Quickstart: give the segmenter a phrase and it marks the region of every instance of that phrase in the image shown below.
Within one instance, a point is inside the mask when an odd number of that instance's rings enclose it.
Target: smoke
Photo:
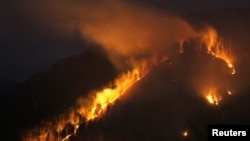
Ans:
[[[183,43],[198,38],[203,42],[194,46],[200,46],[204,43],[208,53],[216,58],[223,60],[231,70],[232,75],[235,73],[234,64],[234,59],[231,53],[226,50],[218,39],[219,37],[215,29],[209,26],[208,25],[198,31],[196,30],[184,20],[179,17],[151,8],[139,5],[133,5],[133,3],[122,0],[109,0],[101,1],[97,0],[93,1],[81,0],[75,0],[71,1],[63,0],[54,0],[41,2],[35,1],[29,2],[31,8],[39,15],[38,20],[41,20],[41,22],[50,26],[53,31],[60,33],[65,36],[69,36],[75,32],[80,33],[84,39],[101,45],[106,51],[109,58],[114,65],[119,69],[129,68],[142,70],[141,69],[148,70],[152,65],[156,65],[165,60],[176,50],[183,52]],[[208,79],[203,76],[209,76],[207,70],[203,70],[204,73],[201,78]]]
[[[167,55],[173,46],[184,40],[198,36],[200,36],[189,24],[180,18],[154,9],[137,5],[121,0],[116,1],[112,0],[101,1],[97,0],[93,1],[79,0],[67,1],[65,0],[61,1],[57,0],[47,1],[28,1],[25,10],[27,12],[31,15],[38,24],[43,24],[48,27],[54,32],[64,36],[70,36],[76,32],[78,32],[82,35],[84,39],[100,44],[106,49],[111,60],[118,68],[122,68],[126,65],[135,65],[142,60],[157,62]]]
[[[119,62],[119,56],[124,58],[131,63],[136,63],[137,60],[148,58],[157,62],[158,58],[167,54],[172,46],[180,41],[191,37],[195,35],[195,33],[191,27],[185,22],[179,18],[170,16],[153,10],[140,7],[136,7],[120,2],[116,4],[108,4],[109,9],[105,7],[96,9],[96,13],[90,14],[94,21],[89,23],[85,23],[80,27],[82,33],[85,37],[89,38],[94,41],[103,45],[109,53],[111,60],[119,67],[121,63],[117,62],[117,58]],[[110,10],[115,14],[110,14]],[[101,17],[111,17],[104,19]]]

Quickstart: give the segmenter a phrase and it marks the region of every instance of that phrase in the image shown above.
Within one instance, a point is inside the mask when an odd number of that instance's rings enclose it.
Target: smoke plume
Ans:
[[[43,24],[51,29],[51,31],[59,34],[63,36],[70,36],[76,32],[80,32],[84,39],[100,44],[107,50],[109,57],[118,68],[122,68],[126,65],[135,65],[142,60],[146,59],[152,61],[157,62],[169,53],[170,48],[184,40],[200,36],[202,35],[196,31],[186,22],[181,18],[150,8],[137,5],[133,5],[133,3],[120,0],[116,1],[115,0],[97,1],[80,1],[76,0],[70,1],[62,0],[64,1],[54,0],[51,1],[28,1],[25,10],[39,24]]]

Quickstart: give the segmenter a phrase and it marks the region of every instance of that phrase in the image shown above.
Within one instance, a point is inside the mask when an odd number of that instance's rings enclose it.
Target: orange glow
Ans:
[[[85,123],[100,118],[104,115],[107,110],[108,106],[113,104],[132,86],[139,80],[145,76],[150,70],[150,67],[152,64],[157,65],[169,58],[166,54],[161,54],[155,57],[150,56],[147,61],[138,60],[132,62],[134,69],[125,73],[119,77],[114,81],[114,88],[107,87],[99,91],[92,92],[88,97],[83,98],[79,98],[76,106],[72,108],[69,112],[59,117],[54,123],[48,122],[44,127],[40,128],[33,129],[23,136],[23,141],[45,141],[48,139],[53,141],[60,140],[69,140],[70,137],[76,134],[80,124]],[[207,48],[207,52],[217,58],[224,60],[227,64],[228,68],[232,69],[232,74],[235,74],[235,71],[233,63],[233,57],[231,57],[229,52],[225,50],[221,44],[216,42],[215,36],[210,35],[202,38],[206,44]],[[215,89],[209,89],[204,95],[208,102],[213,105],[218,105],[222,98],[217,94]],[[61,133],[67,131],[67,125],[72,125],[74,129],[73,134],[72,132],[68,132],[62,137]],[[181,134],[186,137],[189,133],[185,131]],[[181,44],[180,53],[183,53],[184,51],[182,46],[183,42]],[[232,93],[228,91],[229,96]],[[160,60],[157,59],[160,58]]]
[[[209,89],[208,92],[207,91],[205,95],[207,100],[210,104],[216,105],[220,104],[218,103],[223,99],[219,96],[218,96],[215,89]]]
[[[235,59],[233,55],[232,54],[231,48],[227,47],[227,49],[224,44],[220,38],[218,36],[216,31],[212,28],[207,28],[207,29],[203,34],[202,38],[202,42],[205,43],[207,53],[213,56],[218,59],[220,59],[224,61],[231,72],[230,72],[233,76],[236,72],[235,65],[234,66]],[[222,99],[221,94],[219,94],[216,90],[216,89],[220,89],[220,86],[216,85],[218,86],[212,86],[214,87],[210,88],[203,94],[208,102],[211,104],[216,105],[220,104],[219,103]],[[231,91],[227,90],[228,95],[231,95],[232,93]]]
[[[232,95],[232,91],[228,90],[227,91],[228,95]]]
[[[125,73],[117,78],[114,83],[114,88],[106,87],[99,91],[95,91],[88,95],[88,97],[79,98],[76,105],[67,113],[60,116],[52,123],[48,122],[41,127],[33,129],[23,136],[23,141],[69,140],[70,137],[76,134],[78,129],[81,124],[100,118],[107,112],[107,107],[113,104],[132,86],[149,72],[150,65],[154,64],[156,65],[168,59],[168,54],[171,47],[177,43],[180,43],[180,48],[179,53],[184,53],[183,43],[189,39],[199,37],[206,44],[207,52],[217,58],[224,60],[232,71],[231,73],[235,75],[234,62],[230,50],[226,50],[222,44],[218,40],[217,34],[215,30],[210,28],[203,34],[197,32],[186,22],[179,18],[166,15],[162,13],[145,8],[140,8],[130,5],[112,1],[112,3],[105,3],[84,6],[80,8],[79,23],[75,21],[71,24],[79,26],[79,27],[72,28],[69,21],[70,28],[64,28],[67,29],[74,29],[74,34],[76,29],[80,30],[81,34],[86,38],[101,45],[107,52],[107,54],[112,63],[118,68],[127,63],[134,67],[130,71]],[[221,99],[216,94],[214,91],[208,91],[205,95],[209,103],[217,105]],[[74,129],[73,133],[66,130],[68,124],[72,125]],[[188,131],[184,131],[182,136],[188,136]],[[62,138],[61,132],[67,132]],[[70,14],[60,14],[63,15],[72,15]],[[58,25],[65,24],[60,22]],[[72,18],[64,18],[68,20]],[[126,61],[122,60],[126,57]],[[145,62],[141,60],[147,60]]]
[[[185,137],[187,137],[189,134],[187,130],[186,129],[183,133],[182,131],[182,135]]]
[[[144,69],[148,68],[143,63],[143,69],[134,69],[122,75],[116,79],[114,83],[115,87],[113,88],[104,88],[103,90],[91,93],[88,98],[80,98],[76,107],[66,114],[59,117],[54,124],[49,122],[41,128],[34,129],[23,137],[22,141],[46,141],[49,137],[51,140],[55,140],[68,141],[71,136],[76,134],[80,124],[82,123],[86,123],[91,120],[99,118],[106,112],[108,106],[113,104],[119,97],[125,93],[127,89],[128,89],[139,80],[147,74],[147,70]],[[74,133],[68,133],[63,137],[60,136],[62,132],[66,129],[69,124],[74,127]],[[86,119],[83,121],[81,121],[82,118]],[[53,134],[57,132],[57,135]],[[164,57],[163,61],[166,59]]]
[[[101,91],[96,93],[95,96],[95,97],[91,104],[87,107],[81,102],[84,102],[84,99],[83,101],[79,100],[80,108],[78,109],[78,113],[86,118],[86,121],[92,120],[101,116],[105,112],[108,105],[112,104],[129,88],[142,77],[145,75],[141,75],[138,69],[136,69],[123,75],[115,81],[115,83],[116,87],[112,89],[113,88],[106,88]]]
[[[216,96],[210,94],[206,96],[207,99],[210,104],[213,104],[218,105],[218,100]]]
[[[208,28],[206,33],[204,34],[203,39],[203,40],[206,44],[207,48],[207,52],[217,58],[222,60],[226,63],[227,63],[228,68],[231,69],[231,74],[235,74],[236,72],[236,71],[233,64],[234,60],[234,57],[232,55],[231,50],[230,48],[226,49],[223,44],[219,39],[217,34],[215,30],[211,28]]]
[[[208,53],[212,55],[217,58],[221,59],[226,62],[229,69],[231,69],[231,74],[235,74],[236,72],[236,71],[232,62],[233,62],[233,57],[231,57],[229,51],[225,51],[225,48],[224,50],[222,45],[220,48],[218,44],[216,47],[212,48],[212,50],[208,50]]]
[[[61,140],[62,141],[68,141],[70,137],[71,136],[73,135],[67,135],[66,137]]]
[[[132,60],[131,62],[134,68],[115,79],[113,88],[107,87],[99,91],[92,92],[88,97],[79,98],[76,105],[67,113],[60,116],[54,123],[48,122],[44,127],[40,128],[33,129],[23,136],[23,141],[44,141],[49,140],[53,141],[60,140],[69,140],[70,137],[76,134],[80,124],[85,123],[100,118],[104,115],[107,110],[108,106],[113,104],[132,86],[139,80],[145,76],[150,70],[150,66],[152,66],[152,64],[157,65],[164,61],[168,59],[168,55],[159,53],[159,55],[154,55],[150,56],[143,61],[141,60]],[[230,52],[225,50],[221,43],[217,41],[217,36],[209,32],[202,39],[206,44],[207,52],[217,58],[224,60],[227,64],[228,68],[232,69],[232,74],[236,73],[233,63],[233,58],[230,53]],[[208,102],[213,105],[218,105],[222,98],[217,94],[215,88],[207,90],[204,95]],[[72,132],[67,132],[67,125],[72,125],[75,130]],[[183,45],[184,40],[181,42],[180,53],[184,52],[182,45]],[[185,131],[181,134],[186,137],[189,133]],[[61,135],[66,129],[66,135]],[[232,93],[228,91],[229,96]],[[125,48],[123,45],[121,48]]]

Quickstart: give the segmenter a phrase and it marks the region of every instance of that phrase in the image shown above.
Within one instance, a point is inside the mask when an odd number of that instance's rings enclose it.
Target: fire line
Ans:
[[[80,124],[86,123],[93,120],[100,118],[104,115],[107,110],[108,106],[113,104],[130,88],[137,82],[141,79],[147,75],[150,69],[145,70],[145,64],[141,63],[140,65],[135,66],[132,70],[127,72],[115,79],[115,88],[105,88],[100,91],[92,93],[86,98],[79,98],[77,105],[73,110],[69,111],[68,114],[62,116],[57,122],[54,123],[48,122],[47,126],[35,128],[25,134],[22,139],[24,141],[48,141],[46,140],[55,141],[59,140],[64,141],[69,140],[70,137],[76,134]],[[219,59],[224,60],[228,67],[228,68],[232,70],[231,75],[236,73],[233,63],[233,59],[220,43],[220,42],[216,41],[216,36],[207,36],[203,39],[206,44],[207,48],[207,53]],[[210,90],[209,92],[204,95],[210,104],[218,105],[222,98]],[[63,136],[60,134],[64,131],[68,124],[73,125],[74,132],[72,133],[70,132]],[[167,60],[167,56],[161,56],[163,58],[160,62],[156,62],[158,65],[162,62]],[[182,136],[188,136],[188,132],[184,131]],[[183,48],[181,48],[181,53],[183,53]],[[231,91],[228,91],[229,96],[231,93]]]

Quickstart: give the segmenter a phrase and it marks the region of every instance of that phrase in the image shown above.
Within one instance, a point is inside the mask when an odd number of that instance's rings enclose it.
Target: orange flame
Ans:
[[[223,60],[227,65],[227,67],[231,70],[231,74],[234,75],[236,72],[236,70],[234,66],[234,56],[232,55],[231,48],[225,48],[223,43],[218,37],[217,33],[214,29],[210,28],[208,28],[204,35],[203,36],[202,40],[206,45],[207,53],[215,57],[216,58]],[[209,90],[204,93],[205,97],[209,103],[217,106],[222,99],[221,94],[218,94],[216,90],[219,86],[214,87],[207,89]],[[227,90],[228,95],[231,95],[232,93],[231,91]]]
[[[210,88],[209,90],[205,92],[206,100],[207,98],[208,103],[215,105],[218,105],[219,103],[222,99],[222,97],[218,95],[216,89],[214,88]]]
[[[60,140],[69,140],[70,137],[76,134],[80,124],[99,118],[104,115],[107,110],[107,106],[114,104],[116,100],[120,98],[129,88],[142,78],[149,72],[151,64],[147,63],[150,62],[156,65],[168,59],[165,53],[160,55],[154,58],[152,57],[150,61],[146,62],[142,61],[135,62],[137,63],[132,70],[122,75],[116,79],[114,83],[116,87],[112,88],[104,88],[103,90],[91,93],[88,98],[80,98],[76,106],[71,110],[67,113],[62,115],[55,123],[48,122],[42,127],[37,128],[30,131],[23,137],[22,141],[44,141],[49,140],[53,141]],[[216,32],[212,29],[209,29],[207,33],[206,33],[201,37],[207,48],[207,52],[217,58],[224,60],[227,64],[228,68],[232,69],[232,74],[235,74],[235,71],[233,63],[233,58],[230,54],[230,52],[225,50],[222,44],[218,41]],[[217,94],[214,88],[205,92],[205,96],[207,100],[210,104],[218,105],[222,98]],[[182,45],[185,40],[181,40],[180,47],[180,53],[183,53],[183,49]],[[67,131],[68,125],[73,126],[73,132]],[[188,131],[183,132],[183,136],[188,136]],[[160,62],[156,58],[161,58]],[[65,131],[67,135],[62,135]]]
[[[217,58],[221,59],[226,63],[227,63],[228,68],[231,69],[231,74],[235,74],[236,72],[236,71],[233,64],[234,60],[233,55],[232,57],[231,49],[226,49],[221,41],[219,41],[217,33],[214,29],[210,28],[208,28],[208,31],[204,34],[203,39],[203,40],[206,44],[207,48],[207,52]]]
[[[80,106],[79,110],[78,108],[78,113],[82,115],[86,118],[87,121],[92,120],[96,118],[101,116],[106,110],[107,106],[110,104],[112,104],[129,88],[142,77],[146,74],[142,75],[139,70],[140,69],[134,69],[134,70],[123,75],[115,81],[116,87],[114,88],[106,88],[101,91],[96,93],[95,96],[94,100],[92,102],[89,107],[85,108],[87,107],[83,104],[80,104],[85,101],[79,100]]]
[[[93,93],[88,97],[79,99],[77,107],[73,109],[67,114],[62,115],[54,125],[49,122],[45,124],[42,128],[34,129],[23,137],[22,141],[37,141],[58,140],[65,141],[69,139],[72,135],[76,134],[78,128],[81,123],[96,119],[101,117],[106,111],[108,106],[114,103],[119,97],[125,93],[127,89],[128,89],[139,80],[146,75],[148,71],[144,69],[148,68],[143,64],[142,69],[138,69],[136,68],[129,72],[125,73],[115,80],[115,88],[106,88],[100,91]],[[71,133],[67,133],[62,138],[62,132],[67,129],[68,124],[69,125],[73,126],[75,132]],[[167,58],[163,58],[163,60],[165,59]]]

